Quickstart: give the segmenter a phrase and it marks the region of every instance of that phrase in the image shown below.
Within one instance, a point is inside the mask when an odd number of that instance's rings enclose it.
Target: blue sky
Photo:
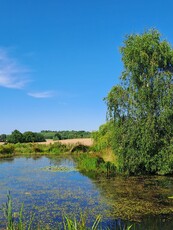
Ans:
[[[103,100],[113,85],[119,83],[119,77],[123,68],[119,48],[122,44],[126,34],[139,33],[151,28],[157,28],[166,40],[173,44],[173,35],[172,31],[173,13],[172,15],[173,4],[173,0],[137,0],[40,0],[0,0],[0,96],[1,100],[0,121],[0,133],[9,133],[16,128],[22,132],[30,130],[32,131],[51,130],[97,130],[101,124],[105,123],[106,119],[106,106]]]

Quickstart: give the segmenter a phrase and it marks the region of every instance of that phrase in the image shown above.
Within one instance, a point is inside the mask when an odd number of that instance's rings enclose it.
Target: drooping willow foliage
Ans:
[[[126,37],[123,47],[121,47],[120,51],[122,55],[122,60],[124,64],[124,70],[121,76],[121,84],[113,87],[109,93],[106,99],[108,110],[108,119],[114,121],[113,149],[118,157],[119,165],[119,170],[124,173],[135,174],[173,174],[173,50],[170,44],[166,41],[161,39],[160,33],[156,30],[151,30],[141,34],[133,34]]]

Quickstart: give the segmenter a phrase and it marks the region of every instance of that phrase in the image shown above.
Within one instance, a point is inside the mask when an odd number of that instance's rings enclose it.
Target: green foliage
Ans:
[[[39,153],[43,152],[42,146],[38,144],[34,144],[32,147],[33,152],[35,153]]]
[[[15,130],[10,134],[12,135],[7,136],[7,142],[12,143],[21,143],[25,140],[23,140],[23,136],[21,132],[17,130]]]
[[[85,216],[81,214],[80,217],[80,218],[78,221],[76,218],[70,219],[69,217],[65,216],[64,218],[63,225],[63,229],[66,230],[84,230],[88,229],[87,226],[86,220]],[[101,216],[99,215],[94,222],[91,228],[90,229],[94,230],[98,229],[101,219]]]
[[[92,157],[87,154],[81,154],[77,157],[78,165],[79,169],[83,171],[95,171],[97,167],[97,159],[96,157]]]
[[[10,194],[10,192],[7,196],[7,201],[5,205],[3,207],[4,215],[7,221],[7,229],[13,230],[14,229],[13,222],[12,207],[12,202]]]
[[[155,30],[151,30],[140,35],[131,35],[127,36],[121,49],[122,59],[124,63],[124,70],[121,77],[121,85],[114,86],[107,96],[106,100],[108,108],[108,119],[114,122],[114,137],[113,147],[118,158],[120,171],[132,174],[146,174],[150,173],[155,174],[164,174],[173,173],[173,108],[173,86],[172,82],[173,68],[173,50],[168,42],[164,40],[161,40],[159,32]]]
[[[5,134],[1,134],[0,137],[0,142],[5,142],[7,137],[7,135]]]
[[[10,144],[5,144],[7,145],[0,145],[0,155],[4,155],[13,154],[15,150],[15,149],[14,145]]]
[[[16,153],[22,155],[20,154],[29,155],[48,155],[56,155],[68,152],[70,151],[69,146],[64,145],[60,143],[48,144],[49,145],[44,144],[32,143],[18,143],[14,145],[15,151]]]
[[[20,143],[39,142],[43,142],[47,139],[59,140],[64,139],[85,138],[87,138],[91,137],[91,132],[83,131],[73,131],[75,130],[69,131],[54,131],[44,130],[39,133],[35,132],[28,131],[23,133],[17,130],[15,130],[10,134],[12,135],[1,134],[0,137],[0,142],[4,142],[6,141],[9,143]]]
[[[53,139],[54,140],[61,140],[63,138],[61,136],[58,132],[54,134]]]
[[[26,155],[30,155],[34,153],[35,153],[33,149],[34,143],[15,143],[17,144],[13,144],[13,145],[15,149],[15,153],[18,154],[22,155],[22,154]]]
[[[66,139],[83,138],[88,138],[92,135],[91,134],[90,132],[81,130],[82,131],[73,131],[75,130],[67,131],[69,130],[65,131],[54,131],[46,130],[42,130],[41,133],[45,138],[46,139],[62,140]]]
[[[10,156],[15,155],[35,156],[48,155],[56,155],[65,153],[70,152],[70,146],[61,144],[62,143],[47,144],[49,145],[37,143],[15,143],[17,144],[7,143],[9,144],[0,145],[0,157],[9,156],[10,153]]]
[[[12,134],[7,136],[7,142],[12,143],[21,143],[36,142],[44,142],[45,140],[44,136],[40,133],[37,133],[29,131],[23,133],[23,135],[20,131],[16,130],[15,130],[11,133]]]
[[[92,133],[92,137],[94,141],[93,149],[96,151],[101,151],[107,149],[105,148],[110,148],[112,145],[112,138],[114,129],[114,125],[112,121],[110,121],[100,126],[98,131],[96,131]]]
[[[78,157],[74,156],[74,160],[77,162],[77,166],[81,172],[94,172],[98,174],[103,173],[107,174],[109,176],[115,175],[116,171],[116,167],[114,163],[110,162],[106,162],[100,157],[92,154],[86,153],[84,153],[79,155],[77,156]]]
[[[70,151],[69,146],[61,144],[61,143],[58,142],[53,144],[48,145],[48,147],[47,151],[51,154],[60,154],[65,152],[69,152]]]
[[[44,142],[45,140],[44,136],[42,134],[29,131],[28,131],[24,133],[23,134],[23,142],[27,143],[28,142]]]

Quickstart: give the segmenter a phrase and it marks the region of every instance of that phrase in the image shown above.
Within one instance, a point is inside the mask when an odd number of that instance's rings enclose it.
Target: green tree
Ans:
[[[56,140],[61,140],[61,135],[57,132],[56,134],[55,132],[53,139]]]
[[[7,142],[12,143],[20,143],[35,142],[44,142],[45,140],[44,136],[40,133],[37,133],[29,131],[23,133],[23,135],[20,131],[16,130],[15,130],[11,133],[12,134],[7,136]]]
[[[7,135],[5,134],[1,134],[0,137],[0,142],[5,142],[7,137]]]
[[[35,135],[35,142],[42,142],[46,141],[44,137],[41,133],[34,133]]]
[[[123,47],[121,47],[120,51],[122,55],[122,60],[124,64],[124,70],[121,77],[121,85],[114,86],[107,96],[106,100],[108,108],[108,115],[109,119],[114,121],[114,148],[119,160],[119,167],[120,171],[127,172],[132,174],[151,173],[160,173],[164,174],[173,172],[173,87],[173,49],[167,41],[161,39],[160,33],[156,30],[151,30],[139,35],[133,34],[126,37]]]
[[[28,132],[24,132],[23,135],[24,142],[35,142],[36,137],[35,139],[35,133],[34,133],[30,131],[26,131]]]
[[[23,135],[20,131],[16,130],[15,130],[10,134],[12,135],[7,136],[7,142],[12,143],[22,143],[24,141],[23,136]]]
[[[44,142],[45,140],[44,136],[40,133],[30,132],[32,131],[28,131],[24,133],[23,134],[23,142],[27,143],[28,142]]]
[[[112,138],[114,125],[112,121],[108,122],[100,126],[98,131],[96,131],[92,133],[92,137],[94,141],[94,148],[97,150],[95,151],[100,151],[104,150],[103,151],[107,148],[111,148],[112,144]]]

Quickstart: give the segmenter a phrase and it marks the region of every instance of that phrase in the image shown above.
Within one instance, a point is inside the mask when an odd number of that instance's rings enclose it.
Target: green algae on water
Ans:
[[[68,172],[79,171],[77,169],[73,167],[59,166],[47,166],[41,169],[44,171],[55,172]]]

